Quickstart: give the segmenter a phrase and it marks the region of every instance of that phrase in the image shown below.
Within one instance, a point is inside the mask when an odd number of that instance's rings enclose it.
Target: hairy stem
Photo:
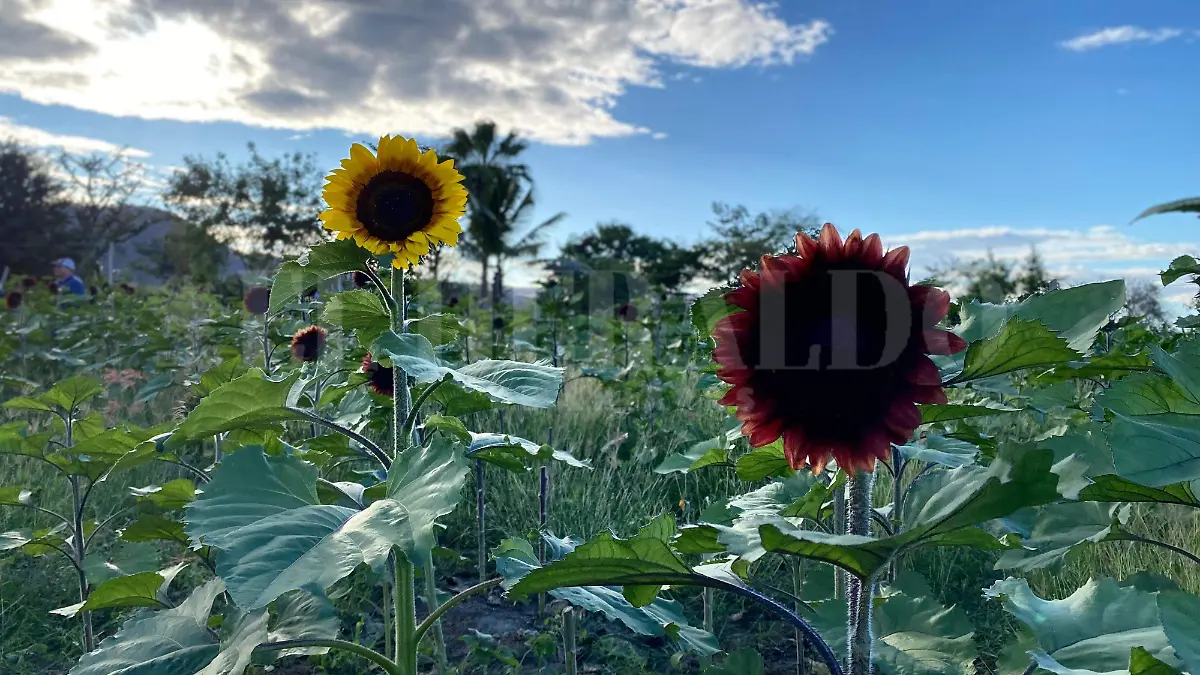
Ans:
[[[316,424],[325,427],[342,434],[362,445],[371,458],[379,462],[384,469],[390,467],[391,459],[379,446],[365,436],[303,408],[288,406],[287,410]],[[397,369],[393,368],[394,374]]]
[[[502,583],[503,579],[496,578],[470,587],[459,593],[442,605],[433,610],[417,628],[415,634],[419,640],[446,612],[470,597],[477,594],[489,591]]]
[[[76,568],[80,602],[86,602],[89,592],[89,583],[83,565],[85,550],[85,537],[83,523],[84,499],[81,495],[79,477],[73,475],[69,477],[72,493],[72,551]],[[80,615],[82,626],[82,644],[84,653],[91,652],[95,646],[91,611],[82,611]],[[65,445],[68,450],[73,447],[73,426],[74,408],[70,408],[64,418],[65,428]]]
[[[440,620],[435,618],[431,627],[426,626],[426,622],[422,622],[414,631],[413,639],[418,645],[426,632],[430,633],[433,640],[438,675],[447,675],[449,669],[445,641]],[[424,565],[424,582],[425,602],[431,616],[433,612],[438,607],[434,561],[431,551],[425,554]]]
[[[873,579],[866,579],[852,574],[847,583],[848,644],[847,667],[848,675],[872,675],[873,637],[871,630],[871,606],[873,594]],[[874,474],[862,471],[850,475],[847,486],[847,534],[869,536],[870,530]]]
[[[395,587],[393,591],[397,672],[403,675],[417,675],[417,657],[415,589],[415,575],[413,564],[399,548],[393,548],[391,558],[393,563]],[[410,411],[410,394],[406,372],[393,362],[392,459],[393,464],[411,444],[411,435],[405,436],[403,427]],[[398,333],[405,332],[406,304],[404,298],[404,271],[393,267],[391,271],[391,294],[395,303],[395,310],[392,316],[393,330]]]
[[[564,650],[565,672],[568,675],[576,675],[577,671],[576,623],[576,609],[573,607],[567,607],[563,613],[563,630]]]
[[[1187,558],[1200,566],[1200,557],[1188,551],[1165,542],[1142,536],[1126,533],[1126,535],[1130,540],[1161,547],[1171,551]]]
[[[481,584],[487,577],[487,540],[486,531],[485,476],[485,461],[476,459],[475,468],[476,491],[477,541],[477,560],[478,579]]]
[[[846,495],[845,490],[835,490],[833,504],[834,535],[846,534]],[[834,598],[839,599],[845,598],[847,579],[847,572],[839,567],[835,567],[834,574]]]

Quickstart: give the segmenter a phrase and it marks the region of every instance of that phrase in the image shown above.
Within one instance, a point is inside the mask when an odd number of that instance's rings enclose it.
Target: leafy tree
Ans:
[[[0,143],[0,242],[0,270],[7,266],[14,272],[37,274],[47,272],[52,259],[66,255],[78,256],[87,243],[69,235],[64,186],[51,175],[44,158],[12,141]]]
[[[1169,321],[1160,299],[1160,285],[1150,280],[1127,281],[1126,311],[1129,316],[1137,317],[1154,329],[1160,329],[1169,326]]]
[[[1050,278],[1045,269],[1042,260],[1035,247],[1031,247],[1030,254],[1026,259],[1016,282],[1023,296],[1027,296],[1044,292],[1052,287],[1054,280]]]
[[[228,249],[203,227],[177,220],[159,241],[138,247],[143,260],[135,264],[144,271],[159,278],[168,278],[204,286],[212,284],[221,278],[221,272],[228,258]]]
[[[819,231],[821,220],[814,214],[790,210],[766,212],[752,214],[744,205],[732,206],[718,202],[711,205],[715,219],[708,223],[715,236],[705,244],[704,261],[706,273],[714,279],[722,281],[734,280],[743,269],[756,269],[763,253],[782,251],[792,246],[795,234],[802,231],[814,235]]]
[[[312,154],[296,152],[267,160],[251,142],[248,146],[250,159],[234,166],[222,152],[213,159],[192,156],[184,157],[184,168],[171,176],[164,200],[180,218],[199,226],[219,241],[246,257],[251,265],[262,266],[270,259],[299,253],[303,248],[327,238],[318,218],[321,211],[321,173]]]
[[[481,263],[480,297],[487,297],[490,264],[501,244],[503,234],[495,229],[500,221],[488,213],[488,207],[479,200],[483,195],[505,190],[513,179],[528,179],[528,168],[514,160],[529,146],[512,131],[498,139],[495,122],[481,121],[476,123],[473,130],[454,129],[451,140],[440,153],[456,160],[456,167],[464,177],[464,183],[471,196],[468,202],[468,224],[461,250],[462,254]],[[502,183],[497,188],[493,183]]]
[[[63,152],[56,157],[71,198],[71,211],[76,228],[80,231],[83,249],[81,257],[84,264],[96,262],[110,246],[124,242],[138,235],[152,223],[147,211],[133,201],[145,184],[145,166],[123,153],[96,153],[80,155]]]
[[[560,257],[581,262],[594,269],[628,272],[640,276],[652,287],[670,291],[677,291],[702,271],[705,251],[703,247],[685,247],[669,240],[657,239],[636,233],[629,225],[617,222],[600,223],[591,232],[571,238],[563,247]]]

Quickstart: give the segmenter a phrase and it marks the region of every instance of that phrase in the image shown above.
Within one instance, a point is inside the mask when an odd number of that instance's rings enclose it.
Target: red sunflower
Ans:
[[[298,360],[304,362],[312,362],[318,360],[324,350],[327,336],[327,330],[314,324],[297,331],[292,338],[290,347],[294,357]]]
[[[8,292],[5,296],[5,304],[8,310],[13,310],[19,308],[23,302],[23,294],[18,291],[14,290]]]
[[[262,315],[267,313],[269,306],[269,301],[270,289],[263,286],[255,286],[248,289],[244,295],[243,302],[244,308],[250,313],[256,315]]]
[[[736,414],[752,447],[761,447],[782,437],[785,455],[793,470],[807,465],[818,474],[832,457],[846,471],[872,471],[876,460],[889,457],[891,443],[907,443],[921,419],[916,403],[946,403],[938,370],[927,354],[954,354],[967,346],[959,336],[935,328],[949,310],[950,298],[945,291],[928,285],[909,285],[907,246],[885,252],[877,234],[865,238],[855,229],[844,242],[832,224],[825,224],[817,240],[797,233],[795,255],[762,256],[760,272],[742,271],[739,287],[724,296],[731,305],[742,309],[720,320],[713,331],[718,377],[733,386],[719,402],[737,408]]]
[[[394,395],[393,368],[384,366],[373,360],[371,355],[368,351],[362,362],[362,371],[369,375],[368,385],[378,394],[390,397]]]
[[[637,307],[629,302],[618,307],[615,313],[616,313],[617,317],[626,322],[633,322],[637,320],[638,312]]]

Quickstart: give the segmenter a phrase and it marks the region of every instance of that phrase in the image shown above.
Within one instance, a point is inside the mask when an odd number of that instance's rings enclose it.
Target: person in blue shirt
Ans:
[[[70,258],[61,258],[53,262],[54,270],[54,276],[57,278],[56,287],[57,292],[83,296],[86,294],[86,288],[84,283],[81,278],[77,276],[75,262]]]

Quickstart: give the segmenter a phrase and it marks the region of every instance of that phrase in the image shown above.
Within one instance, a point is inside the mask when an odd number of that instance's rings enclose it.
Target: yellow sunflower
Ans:
[[[324,227],[335,232],[338,239],[354,239],[359,246],[377,255],[393,254],[393,266],[402,269],[416,265],[433,247],[443,244],[455,246],[462,230],[457,220],[464,214],[468,193],[461,183],[463,176],[453,168],[453,159],[440,162],[434,150],[422,153],[413,139],[386,136],[380,137],[377,156],[361,144],[353,144],[348,158],[326,178],[323,196],[329,208],[320,215]]]

